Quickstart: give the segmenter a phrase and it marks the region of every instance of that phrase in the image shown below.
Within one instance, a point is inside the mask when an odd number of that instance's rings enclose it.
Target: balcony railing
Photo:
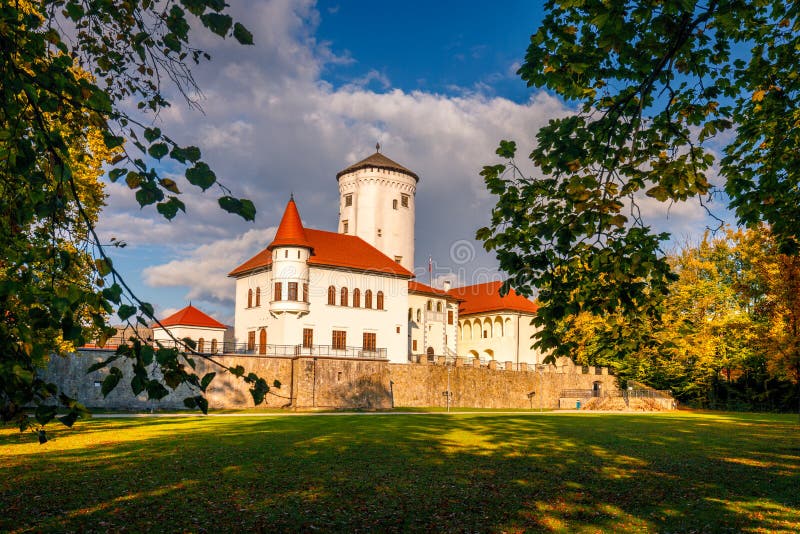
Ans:
[[[335,347],[328,345],[313,345],[309,346],[297,345],[256,344],[227,342],[217,344],[213,348],[209,340],[205,340],[202,347],[196,345],[194,351],[201,354],[218,355],[228,354],[243,355],[262,357],[290,357],[301,356],[376,359],[387,359],[387,348],[366,349],[362,347]],[[157,342],[163,347],[170,348],[188,349],[184,343],[170,340]],[[102,349],[113,350],[123,343],[122,339],[116,338],[108,341]],[[89,344],[82,348],[102,348],[95,345]],[[156,342],[148,341],[149,345],[156,346]]]

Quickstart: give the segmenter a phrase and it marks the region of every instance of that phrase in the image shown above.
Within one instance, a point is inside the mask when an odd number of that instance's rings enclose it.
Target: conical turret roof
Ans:
[[[313,249],[306,236],[297,207],[292,196],[288,202],[278,228],[274,239],[267,249],[270,250],[280,246],[295,246]]]
[[[336,174],[337,180],[343,175],[367,168],[376,168],[398,172],[412,176],[418,183],[419,179],[417,174],[392,160],[376,150],[375,153],[360,161],[353,164]]]
[[[226,329],[225,325],[190,304],[184,308],[164,319],[159,322],[165,327],[170,326],[192,326],[221,329]],[[160,328],[157,323],[152,326],[155,328]]]

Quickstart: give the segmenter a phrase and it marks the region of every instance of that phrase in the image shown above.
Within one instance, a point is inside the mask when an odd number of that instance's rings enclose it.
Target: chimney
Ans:
[[[443,288],[445,292],[449,291],[451,288],[451,281],[449,280],[445,280],[443,283]]]

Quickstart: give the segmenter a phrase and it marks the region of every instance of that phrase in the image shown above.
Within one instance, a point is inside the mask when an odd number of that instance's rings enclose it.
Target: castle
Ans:
[[[289,199],[272,243],[229,273],[235,280],[235,321],[232,339],[225,337],[225,326],[190,305],[160,323],[166,328],[154,327],[154,340],[190,337],[201,352],[288,356],[299,355],[385,359],[392,363],[405,363],[441,357],[506,362],[516,365],[541,363],[543,356],[531,348],[534,328],[531,324],[537,304],[511,291],[501,298],[499,281],[438,289],[414,280],[415,200],[419,175],[382,154],[378,145],[375,153],[337,173],[339,192],[338,232],[304,228],[295,198]]]

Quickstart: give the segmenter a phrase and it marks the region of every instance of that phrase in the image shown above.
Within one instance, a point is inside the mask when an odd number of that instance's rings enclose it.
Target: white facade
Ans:
[[[409,354],[416,356],[422,355],[453,356],[457,355],[457,346],[458,304],[454,299],[440,295],[417,292],[410,292],[408,299],[408,323],[409,333],[408,350]]]
[[[262,343],[271,346],[264,352],[278,350],[281,355],[290,355],[295,348],[301,354],[307,353],[305,345],[322,347],[320,355],[337,355],[337,350],[344,355],[368,357],[371,348],[386,350],[386,357],[393,362],[407,362],[407,336],[406,305],[408,301],[408,284],[406,278],[342,269],[307,266],[309,279],[308,302],[302,302],[302,293],[299,302],[285,302],[286,293],[280,301],[273,300],[274,281],[271,268],[243,276],[236,280],[236,309],[235,328],[237,345],[243,350],[260,352]],[[293,308],[302,307],[305,311],[301,313],[275,312],[287,306]],[[252,306],[247,307],[248,291],[262,295],[258,303],[253,296]],[[340,341],[346,349],[336,349],[335,336],[341,336]],[[354,306],[354,293],[357,289],[359,293],[359,307]],[[371,308],[366,308],[367,292],[371,294]],[[342,304],[342,289],[347,293],[347,304]],[[329,289],[333,287],[333,304],[329,304]],[[383,309],[377,309],[380,294]],[[374,335],[369,339],[365,338],[364,333]]]
[[[410,271],[414,270],[414,239],[416,178],[402,171],[378,167],[369,167],[346,172],[339,177],[340,209],[338,228],[339,233],[358,236]]]
[[[538,329],[531,324],[534,314],[508,311],[482,313],[461,317],[458,323],[458,355],[469,359],[478,358],[485,360],[495,359],[503,362],[510,361],[514,363],[541,364],[544,357],[540,351],[531,348],[534,342],[532,338]]]

